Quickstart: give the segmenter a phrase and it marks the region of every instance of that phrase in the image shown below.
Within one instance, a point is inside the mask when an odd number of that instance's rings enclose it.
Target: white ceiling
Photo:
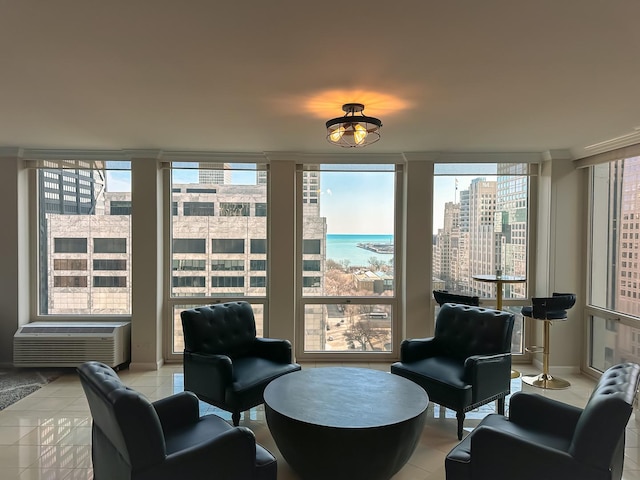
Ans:
[[[383,120],[382,139],[358,153],[386,153],[440,151],[465,152],[535,152],[569,148],[576,158],[592,153],[583,147],[624,135],[625,143],[640,141],[640,81],[640,0],[368,0],[364,2],[325,2],[293,0],[54,0],[0,0],[0,147],[80,149],[155,149],[193,151],[346,153],[326,141],[324,123],[329,118],[342,115],[343,102],[364,102],[365,113]]]

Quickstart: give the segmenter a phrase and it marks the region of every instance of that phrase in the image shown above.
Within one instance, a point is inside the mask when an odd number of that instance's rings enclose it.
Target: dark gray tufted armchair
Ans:
[[[263,392],[269,382],[282,375],[300,370],[300,365],[292,362],[292,347],[290,341],[286,340],[256,337],[256,329],[253,311],[249,303],[240,301],[213,305],[181,311],[181,317],[185,342],[184,361],[185,390],[191,391],[204,401],[232,413],[233,424],[238,426],[241,412],[263,403]]]
[[[609,368],[602,376],[583,409],[536,394],[517,392],[510,398],[509,416],[490,414],[458,445],[447,456],[445,462],[447,480],[513,480],[568,480],[572,479],[589,480],[618,480],[622,478],[626,427],[631,415],[640,377],[640,366],[634,363],[624,363]]]
[[[92,414],[92,451],[93,473],[95,480],[163,480],[186,479],[253,480],[277,480],[277,463],[272,454],[256,443],[254,433],[246,427],[233,427],[216,415],[199,416],[199,401],[193,393],[181,392],[151,403],[144,395],[123,384],[113,369],[99,362],[91,361],[81,364],[77,370]]]
[[[391,373],[410,379],[424,388],[432,402],[456,411],[458,423],[457,430],[458,439],[462,438],[463,425],[465,413],[481,405],[497,400],[499,413],[504,413],[505,397],[510,393],[511,373],[511,340],[514,323],[514,315],[508,312],[458,304],[446,303],[441,307],[436,320],[435,333],[433,338],[404,340],[401,345],[400,361],[391,365]]]

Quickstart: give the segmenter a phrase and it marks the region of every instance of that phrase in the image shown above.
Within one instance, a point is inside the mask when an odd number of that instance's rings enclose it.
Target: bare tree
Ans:
[[[332,259],[327,259],[326,262],[326,270],[343,270],[343,266],[338,262]]]
[[[382,263],[379,259],[373,256],[368,259],[370,269],[373,271],[380,271]]]
[[[345,339],[349,342],[357,343],[362,351],[370,350],[374,350],[374,343],[384,339],[385,333],[372,326],[370,321],[366,320],[350,320],[348,330],[344,333]]]

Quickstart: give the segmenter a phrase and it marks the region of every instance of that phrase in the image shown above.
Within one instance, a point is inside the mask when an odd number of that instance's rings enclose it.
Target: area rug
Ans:
[[[54,380],[65,372],[59,369],[33,369],[0,369],[0,410],[2,410]]]

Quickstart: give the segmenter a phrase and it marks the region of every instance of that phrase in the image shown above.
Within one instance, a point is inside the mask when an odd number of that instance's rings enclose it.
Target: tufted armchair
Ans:
[[[391,365],[391,373],[410,379],[424,388],[432,402],[456,411],[458,440],[462,438],[463,425],[465,413],[481,405],[497,400],[499,412],[504,413],[505,397],[510,393],[511,373],[511,340],[514,323],[514,315],[508,312],[458,304],[446,303],[441,307],[436,320],[434,337],[422,339],[408,339],[401,342],[400,361]]]
[[[181,392],[151,403],[145,396],[123,384],[114,370],[103,363],[92,361],[81,364],[77,371],[90,408],[92,419],[92,450],[93,472],[95,480],[163,480],[186,479],[237,480],[275,480],[277,476],[277,460],[265,449],[256,443],[254,433],[246,427],[233,427],[216,415],[199,416],[199,401],[193,393]]]
[[[509,416],[490,414],[459,444],[445,457],[446,480],[510,480],[516,478],[520,480],[564,480],[569,479],[592,480],[620,480],[622,476],[625,440],[625,429],[631,415],[640,377],[640,366],[631,362],[612,366],[603,374],[583,409],[536,394],[517,392],[510,399]]]
[[[241,301],[213,305],[186,310],[181,312],[185,346],[184,355],[184,374],[185,390],[192,391],[202,400],[232,413],[233,424],[238,426],[241,412],[263,403],[263,392],[269,382],[282,375],[300,370],[300,365],[292,362],[292,347],[290,341],[286,340],[256,337],[256,329],[253,311],[249,303]]]

